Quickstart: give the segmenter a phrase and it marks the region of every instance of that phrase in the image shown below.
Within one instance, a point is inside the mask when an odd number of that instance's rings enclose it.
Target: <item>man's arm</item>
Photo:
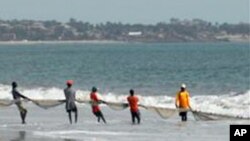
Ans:
[[[15,93],[20,97],[24,99],[31,100],[29,98],[21,94],[20,92],[16,91]]]
[[[188,91],[187,94],[187,101],[189,109],[192,109],[190,105],[190,97]]]
[[[179,106],[179,93],[176,94],[175,105],[177,109]]]

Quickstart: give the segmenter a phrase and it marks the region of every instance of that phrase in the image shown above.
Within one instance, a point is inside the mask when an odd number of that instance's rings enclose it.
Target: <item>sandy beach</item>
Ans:
[[[93,44],[104,44],[121,43],[126,43],[121,41],[107,40],[56,40],[40,41],[31,41],[25,40],[21,40],[19,41],[0,41],[0,45],[24,45],[41,44],[86,44],[84,43]]]
[[[0,45],[25,45],[42,44],[109,44],[120,43],[118,44],[125,43],[144,43],[142,42],[128,42],[124,41],[106,40],[50,40],[44,41],[40,40],[36,41],[21,40],[19,41],[0,41]],[[221,39],[227,39],[229,40],[225,42],[238,43],[250,43],[249,36],[242,36],[238,35],[232,36],[228,35],[226,36],[219,36],[216,38]],[[203,43],[209,43],[209,41],[207,42],[200,42]],[[172,43],[174,42],[170,42],[168,43]],[[153,41],[152,43],[154,43]],[[191,41],[190,43],[192,43]]]
[[[101,107],[108,123],[107,124],[97,123],[96,118],[92,115],[91,110],[89,105],[79,105],[79,123],[71,125],[68,122],[67,115],[64,109],[64,105],[46,110],[40,108],[29,103],[26,106],[28,110],[27,124],[21,125],[17,109],[14,105],[10,107],[0,108],[0,141],[14,141],[20,140],[31,141],[36,140],[59,141],[76,141],[80,140],[97,141],[113,141],[117,140],[122,141],[153,141],[151,140],[160,141],[179,141],[183,140],[190,141],[212,141],[216,140],[225,141],[229,141],[229,124],[249,124],[249,121],[242,120],[226,121],[195,121],[191,114],[189,114],[189,121],[185,123],[182,123],[177,115],[167,120],[160,118],[157,114],[141,109],[142,121],[141,125],[132,125],[130,119],[130,114],[128,109],[121,111],[115,111],[105,106]]]

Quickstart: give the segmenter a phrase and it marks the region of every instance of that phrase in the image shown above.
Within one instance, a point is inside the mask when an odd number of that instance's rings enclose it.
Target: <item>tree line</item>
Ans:
[[[149,42],[181,42],[214,41],[230,41],[231,36],[236,36],[240,38],[244,38],[249,39],[250,27],[250,23],[240,23],[236,24],[224,23],[221,24],[208,22],[200,19],[185,20],[181,20],[173,18],[168,22],[161,22],[154,24],[128,24],[107,22],[105,23],[93,24],[86,22],[80,21],[72,18],[67,22],[61,22],[54,20],[45,21],[27,20],[0,20],[0,41],[20,41],[24,40],[33,41],[53,41],[76,40],[101,40],[124,41]]]

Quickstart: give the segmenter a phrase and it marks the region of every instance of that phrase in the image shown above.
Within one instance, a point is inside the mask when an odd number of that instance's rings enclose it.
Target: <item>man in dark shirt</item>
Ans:
[[[70,124],[72,124],[71,112],[74,112],[75,114],[75,123],[77,123],[77,119],[78,115],[77,107],[75,103],[75,96],[76,92],[72,89],[73,81],[74,80],[69,80],[66,82],[67,88],[64,89],[64,92],[66,100],[66,104],[65,106],[66,110],[68,113]]]
[[[27,111],[22,105],[21,98],[29,100],[30,99],[20,93],[17,89],[18,86],[16,82],[12,82],[12,91],[13,99],[15,100],[15,104],[17,105],[19,112],[20,110],[20,115],[22,120],[22,124],[25,124],[26,123],[25,120],[27,112]]]

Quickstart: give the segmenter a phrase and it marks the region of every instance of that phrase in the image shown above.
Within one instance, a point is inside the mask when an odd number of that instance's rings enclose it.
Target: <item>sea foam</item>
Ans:
[[[232,94],[210,95],[202,95],[192,96],[190,100],[191,102],[191,107],[196,110],[201,111],[217,114],[221,114],[237,116],[245,117],[250,118],[250,89],[247,92],[239,94]],[[55,100],[60,99],[65,99],[63,91],[64,90],[54,87],[50,88],[35,88],[31,89],[19,88],[19,91],[26,96],[32,99],[46,100],[50,99]],[[143,96],[143,94],[139,94],[138,96],[140,100],[140,104],[148,106],[175,108],[175,97],[169,96]],[[126,103],[128,94],[117,94],[110,92],[108,93],[101,93],[100,96],[104,101],[113,102],[118,102]],[[12,98],[11,91],[11,87],[7,85],[0,84],[0,99],[6,99],[11,100]],[[83,100],[89,100],[89,95],[90,91],[76,90],[76,98]]]

